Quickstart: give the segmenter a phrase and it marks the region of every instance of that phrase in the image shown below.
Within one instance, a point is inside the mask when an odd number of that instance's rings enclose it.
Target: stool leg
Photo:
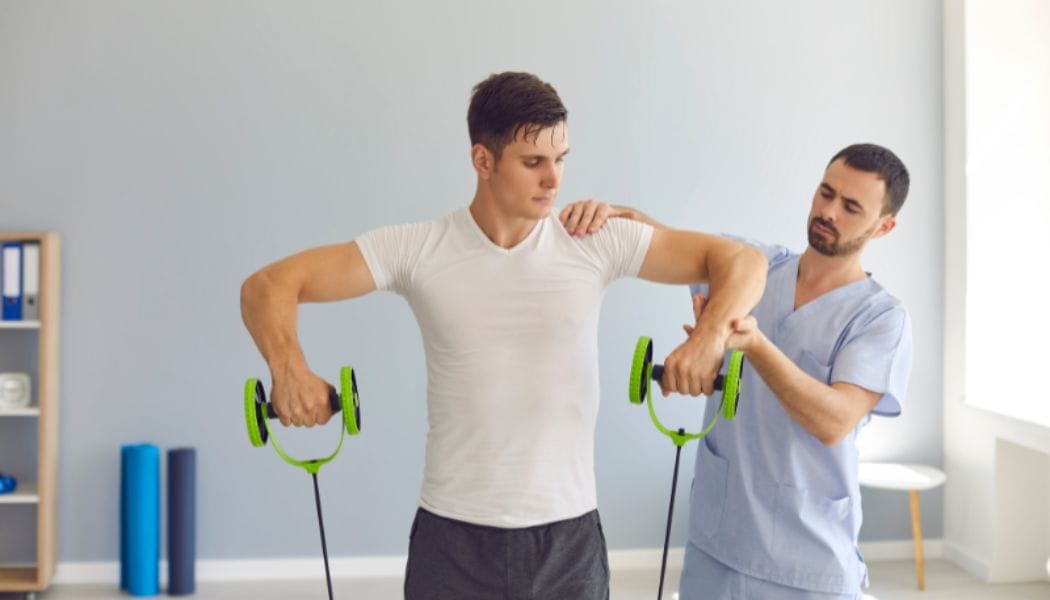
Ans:
[[[918,585],[919,590],[925,590],[924,563],[921,528],[921,522],[918,490],[909,490],[911,512],[912,530],[915,547],[915,560]]]

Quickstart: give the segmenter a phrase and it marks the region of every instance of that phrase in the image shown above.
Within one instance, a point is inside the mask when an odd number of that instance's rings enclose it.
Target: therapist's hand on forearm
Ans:
[[[731,323],[732,330],[726,341],[726,349],[733,350],[739,350],[744,352],[745,356],[752,352],[761,342],[765,338],[758,326],[756,320],[752,315],[738,319],[734,319]]]
[[[739,350],[745,352],[754,347],[762,333],[758,327],[756,319],[751,316],[732,320],[730,324],[731,330],[725,342],[725,350]],[[692,297],[695,320],[699,320],[706,302],[706,297],[701,294],[694,294]],[[690,324],[684,324],[683,329],[687,335],[691,335],[695,330],[695,326]]]

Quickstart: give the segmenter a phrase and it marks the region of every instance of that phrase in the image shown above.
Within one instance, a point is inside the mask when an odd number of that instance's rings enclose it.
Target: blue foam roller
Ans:
[[[126,452],[125,539],[126,576],[128,593],[134,596],[156,596],[159,590],[160,516],[160,468],[159,449],[155,446],[146,444],[128,446]]]
[[[189,595],[194,593],[195,583],[195,508],[196,487],[195,483],[196,463],[196,451],[192,448],[177,448],[168,450],[167,461],[167,476],[168,526],[167,531],[168,595]]]
[[[120,589],[126,591],[128,587],[127,579],[127,534],[128,530],[127,519],[128,491],[128,457],[131,446],[125,445],[121,447],[120,482],[120,561]]]

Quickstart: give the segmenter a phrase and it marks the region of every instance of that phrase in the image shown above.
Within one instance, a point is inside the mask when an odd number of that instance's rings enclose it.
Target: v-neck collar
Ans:
[[[799,272],[799,266],[801,255],[795,255],[784,270],[784,274],[789,278],[788,286],[790,292],[781,296],[781,319],[785,322],[801,319],[805,315],[820,310],[821,306],[840,298],[852,294],[854,290],[870,284],[870,273],[864,278],[832,289],[810,300],[805,304],[795,309],[794,305],[797,292]]]
[[[509,255],[517,252],[526,245],[538,234],[542,227],[543,223],[548,217],[537,220],[533,227],[523,239],[513,246],[509,248],[505,248],[493,242],[477,222],[470,210],[469,205],[462,209],[463,216],[468,222],[470,227],[478,236],[484,245],[491,250],[505,255]]]

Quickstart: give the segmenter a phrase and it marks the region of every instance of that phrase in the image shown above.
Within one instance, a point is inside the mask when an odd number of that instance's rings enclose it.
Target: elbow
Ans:
[[[836,445],[843,441],[848,436],[852,429],[845,425],[834,424],[836,425],[826,427],[821,431],[816,434],[817,439],[826,447],[831,447]]]
[[[763,285],[768,271],[768,262],[764,254],[754,246],[745,244],[742,251],[743,255],[742,259],[746,264],[749,271],[761,277]]]
[[[747,295],[753,306],[759,302],[764,291],[768,269],[768,262],[764,254],[753,246],[735,241],[738,245],[727,264],[730,271],[735,273],[738,280],[747,291]]]
[[[768,270],[768,262],[764,254],[754,246],[741,242],[725,240],[731,245],[724,246],[720,258],[719,265],[724,273],[733,273],[746,274],[747,278],[756,281],[760,281],[764,288],[764,284]]]
[[[266,296],[269,282],[269,277],[265,270],[256,271],[242,282],[240,290],[240,301],[243,312],[257,303],[258,299]]]
[[[818,436],[818,439],[824,446],[829,447],[835,446],[845,438],[845,434],[828,432]]]

